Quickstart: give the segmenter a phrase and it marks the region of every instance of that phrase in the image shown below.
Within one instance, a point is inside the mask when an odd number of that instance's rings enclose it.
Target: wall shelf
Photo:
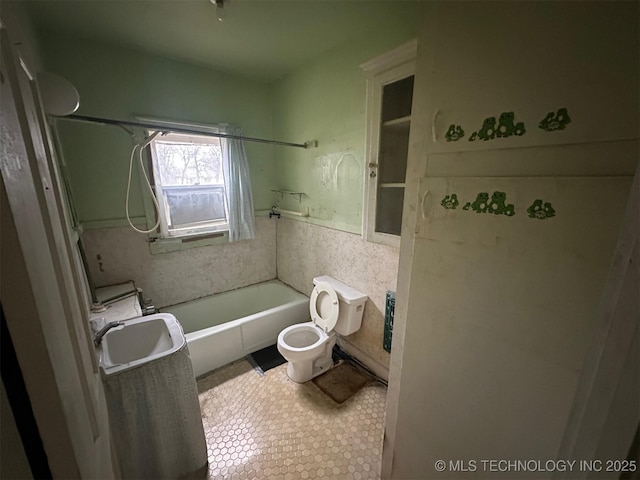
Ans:
[[[279,193],[281,200],[284,196],[285,195],[298,196],[298,201],[301,202],[302,198],[305,194],[304,192],[291,191],[287,190],[275,189],[271,189],[272,192]]]

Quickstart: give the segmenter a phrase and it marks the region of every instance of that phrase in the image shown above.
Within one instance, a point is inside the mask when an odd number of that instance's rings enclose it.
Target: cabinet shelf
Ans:
[[[382,122],[382,126],[384,127],[403,126],[409,127],[411,120],[411,115],[403,117],[402,117]]]
[[[405,187],[405,183],[380,183],[379,186],[381,188],[403,188]]]

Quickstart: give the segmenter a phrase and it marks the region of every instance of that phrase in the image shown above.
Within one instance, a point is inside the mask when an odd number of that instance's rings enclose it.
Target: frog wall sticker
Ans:
[[[463,210],[469,210],[470,208],[477,213],[486,213],[488,208],[489,195],[485,192],[477,193],[477,196],[474,202],[468,203],[463,207]]]
[[[544,202],[540,199],[536,199],[533,203],[527,210],[528,215],[530,218],[534,218],[542,220],[555,216],[556,212],[555,210],[549,202]]]
[[[446,209],[456,209],[459,204],[459,201],[456,194],[455,193],[450,195],[446,195],[442,201],[441,200],[441,205]]]
[[[451,124],[449,127],[445,136],[447,142],[457,141],[464,137],[465,133],[460,125]]]
[[[515,129],[514,118],[514,112],[505,112],[500,115],[499,120],[498,127],[496,131],[496,137],[507,137],[513,135]]]
[[[497,191],[492,194],[491,200],[488,205],[488,213],[499,215],[504,213],[506,206],[505,204],[506,196],[505,192],[499,192]]]
[[[524,123],[525,122],[515,122],[515,116],[514,112],[503,112],[497,122],[495,117],[489,117],[484,120],[481,129],[470,136],[468,141],[476,141],[476,139],[480,139],[484,141],[492,140],[495,138],[504,138],[515,135],[520,136],[527,132]]]
[[[464,205],[463,210],[469,210],[471,209],[477,213],[490,213],[496,215],[502,215],[511,216],[515,215],[515,205],[506,203],[506,193],[497,191],[492,194],[491,199],[489,199],[488,193],[484,192],[478,193],[474,202],[469,202]]]
[[[494,191],[490,198],[488,192],[482,192],[478,193],[474,201],[465,203],[461,210],[469,211],[471,210],[477,213],[487,213],[495,215],[504,215],[510,217],[516,215],[516,209],[514,204],[507,203],[507,196],[505,192],[498,191]],[[556,212],[550,202],[545,202],[541,199],[536,199],[527,210],[528,217],[542,220],[556,216]],[[440,204],[446,209],[455,209],[459,206],[459,201],[456,194],[445,195]]]
[[[506,193],[504,192],[495,191],[492,195],[491,199],[489,202],[487,212],[496,215],[502,215],[511,216],[515,215],[515,208],[513,204],[506,204]]]
[[[478,133],[479,138],[485,141],[490,140],[494,138],[496,133],[496,121],[495,117],[490,117],[485,119],[481,128]]]
[[[571,119],[568,113],[567,108],[561,108],[554,112],[549,112],[543,120],[539,124],[539,128],[546,131],[552,131],[561,130],[565,129],[567,124],[571,123]]]
[[[518,122],[515,126],[513,133],[517,136],[522,136],[525,132],[526,134],[526,130],[523,122]]]
[[[506,204],[503,214],[510,217],[515,215],[515,208],[513,204],[508,204],[507,206]]]

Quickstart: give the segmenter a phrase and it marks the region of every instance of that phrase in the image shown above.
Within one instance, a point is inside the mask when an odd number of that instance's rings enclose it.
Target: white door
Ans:
[[[56,478],[109,478],[113,476],[105,402],[88,328],[88,306],[85,286],[81,277],[75,244],[64,221],[60,187],[34,77],[25,62],[13,48],[6,27],[0,23],[2,51],[1,66],[1,91],[2,251],[1,301],[52,474]]]
[[[598,326],[594,333],[591,347],[586,357],[558,458],[592,459],[576,472],[558,472],[553,478],[595,478],[600,479],[637,478],[640,470],[640,458],[626,459],[640,423],[640,246],[639,240],[640,220],[640,163],[634,182],[599,310]]]
[[[423,201],[418,211],[403,357],[392,478],[520,478],[525,474],[500,474],[480,461],[490,459],[554,461],[558,452],[587,348],[595,327],[597,307],[608,270],[631,181],[630,177],[484,177],[422,178],[420,190]]]

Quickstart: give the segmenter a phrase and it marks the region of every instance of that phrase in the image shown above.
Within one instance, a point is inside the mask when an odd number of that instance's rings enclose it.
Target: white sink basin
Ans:
[[[105,334],[98,348],[100,362],[100,366],[106,375],[111,375],[125,371],[171,354],[182,348],[186,342],[182,327],[173,315],[168,313],[160,313],[147,316],[125,320],[121,326],[114,327]]]

